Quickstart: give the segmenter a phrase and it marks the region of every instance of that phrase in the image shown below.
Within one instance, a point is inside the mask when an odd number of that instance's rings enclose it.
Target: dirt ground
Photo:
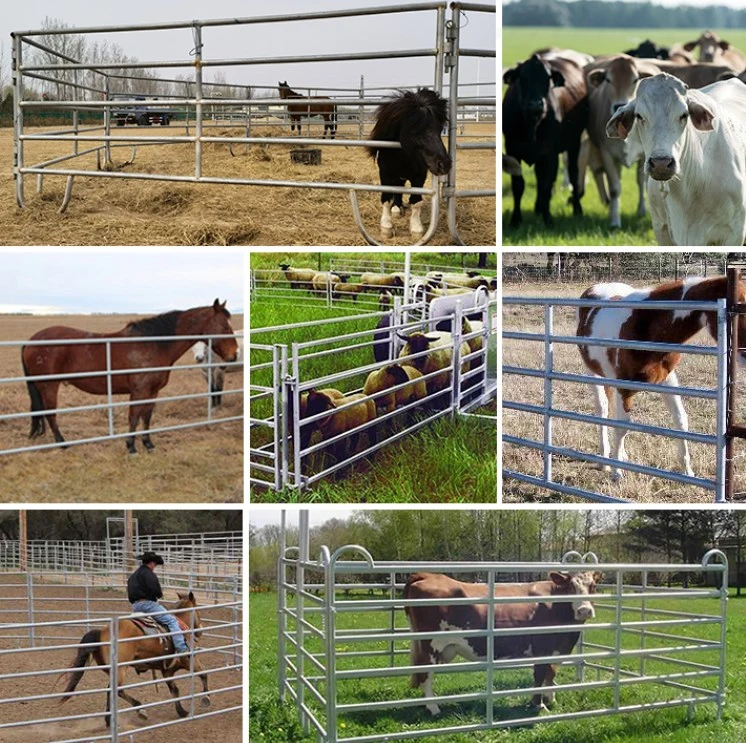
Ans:
[[[713,492],[627,471],[619,483],[612,482],[610,475],[583,461],[556,456],[553,459],[554,479],[559,482],[638,502],[709,503],[713,501]],[[675,440],[663,436],[631,432],[625,440],[630,461],[680,472]],[[554,418],[553,439],[556,444],[595,454],[599,453],[598,426]],[[713,389],[716,377],[715,357],[684,355],[677,369],[680,385]],[[553,385],[554,407],[594,415],[593,395],[588,385],[554,381]],[[634,396],[631,421],[671,428],[673,422],[661,395],[645,392]],[[503,375],[503,399],[541,405],[543,400],[543,380],[514,375]],[[543,342],[504,340],[503,345],[503,364],[537,368],[543,365]],[[504,285],[504,296],[579,297],[588,284],[524,284]],[[543,333],[543,311],[541,307],[505,306],[503,312],[503,329],[536,333]],[[503,433],[543,441],[543,418],[538,415],[508,410],[503,410]],[[691,431],[713,434],[715,429],[715,401],[696,398],[682,398]],[[505,444],[503,448],[503,467],[536,476],[541,476],[543,461],[541,452]],[[554,344],[554,369],[562,373],[588,374],[575,345]],[[560,496],[509,479],[503,482],[503,500],[563,500]],[[690,443],[692,466],[696,476],[713,479],[715,475],[715,450],[713,445]],[[556,308],[554,316],[555,335],[575,336],[576,328],[575,308]],[[744,490],[746,448],[743,441],[737,441],[735,453],[739,492]],[[708,333],[702,331],[690,342],[710,346],[714,344]],[[632,281],[633,285],[642,287],[646,282]],[[739,400],[743,400],[743,383],[739,391]]]
[[[0,706],[0,723],[103,712],[108,676],[93,669],[85,672],[77,690],[102,690],[98,693],[73,698],[61,705],[55,700],[28,701]],[[185,738],[236,743],[241,740],[242,713],[234,711],[201,720],[187,721],[176,727],[172,726],[121,739],[129,743],[168,743]],[[103,714],[94,718],[33,725],[0,731],[0,743],[46,743],[80,737],[106,734]],[[120,700],[120,736],[148,725],[178,719],[165,684],[160,683],[157,689],[151,685],[132,692],[145,704],[161,701],[166,703],[148,709],[149,721],[144,721],[133,714],[121,714],[130,705]],[[36,621],[54,621],[82,616],[81,603],[84,599],[83,591],[50,586],[36,589],[35,609],[45,612]],[[69,668],[75,656],[75,647],[59,650],[45,650],[12,654],[3,665],[2,673],[38,672]],[[242,691],[217,692],[222,688],[241,684],[241,671],[232,669],[208,675],[212,706],[204,709],[196,702],[195,715],[239,705],[242,701]],[[60,691],[63,687],[56,674],[0,681],[0,698],[23,697]],[[5,622],[27,621],[25,586],[4,588],[5,597],[0,601]],[[90,596],[90,609],[104,616],[129,609],[121,591],[92,590]],[[38,641],[36,646],[75,645],[88,628],[82,625],[73,627],[36,629],[50,638]],[[216,653],[204,653],[199,656],[204,668],[210,669],[233,664],[233,658]],[[203,627],[210,621],[233,621],[230,609],[208,609],[200,611]],[[28,640],[9,639],[10,632],[0,630],[0,650],[29,647]],[[227,644],[230,640],[203,636],[199,643],[200,650]],[[175,680],[182,696],[189,691],[189,681],[177,673]],[[148,680],[150,675],[138,676],[129,670],[125,683]],[[2,575],[2,582],[6,584],[19,580],[17,576]],[[228,637],[233,630],[224,628],[216,631]],[[196,681],[196,690],[201,692],[201,682]],[[118,602],[101,600],[113,598],[122,599]]]
[[[65,176],[45,176],[42,195],[36,193],[36,176],[25,176],[26,210],[17,208],[12,173],[12,128],[0,129],[0,244],[13,245],[366,245],[354,222],[346,191],[253,187],[132,180],[97,177],[75,179],[71,204],[64,215],[57,214],[65,186]],[[378,183],[376,163],[359,147],[323,147],[320,167],[290,163],[289,145],[234,147],[235,156],[221,143],[205,143],[203,176],[342,182]],[[194,146],[187,143],[164,146],[139,146],[133,164],[131,145],[115,147],[113,154],[114,167],[124,173],[159,173],[194,175]],[[496,198],[468,198],[458,201],[457,216],[460,232],[467,245],[495,245],[496,236]],[[458,154],[457,189],[495,188],[495,153],[490,151],[462,150]],[[23,160],[27,166],[71,152],[71,142],[26,141]],[[377,239],[381,200],[378,193],[358,195],[365,225]],[[495,124],[471,122],[465,126],[470,140],[495,140]],[[126,135],[181,135],[185,130],[174,127],[126,128]],[[406,245],[411,243],[407,219],[399,218],[396,234],[385,244]],[[438,228],[431,245],[451,245],[446,216],[442,209]],[[96,170],[96,156],[92,154],[62,163],[59,167]],[[208,131],[213,136],[243,136],[243,130],[226,126]],[[289,131],[279,127],[259,130],[258,136],[289,136]],[[423,224],[429,220],[429,197],[423,210]],[[313,125],[312,136],[321,136],[321,125]],[[345,136],[345,126],[339,126],[339,136]],[[79,149],[87,149],[93,143],[83,143]],[[30,134],[44,129],[29,129]]]
[[[0,456],[0,499],[4,502],[154,502],[241,502],[243,497],[243,422],[233,422],[153,434],[154,453],[145,453],[138,442],[140,453],[136,456],[128,455],[123,439],[50,450]],[[55,316],[25,316],[5,315],[0,318],[0,340],[24,340],[40,329],[55,324],[64,324],[99,332],[116,331],[138,316],[133,315]],[[67,441],[107,434],[108,427],[106,410],[59,414],[58,423]],[[151,427],[156,428],[206,419],[207,398],[156,404]],[[178,371],[179,365],[193,363],[191,352],[187,352],[178,363],[160,397],[205,392],[206,383],[200,369]],[[28,434],[30,419],[0,420],[0,451],[30,445]],[[29,411],[30,405],[25,383],[3,384],[0,399],[0,415]],[[69,385],[60,387],[58,406],[64,407],[105,403],[106,397],[89,395]],[[0,377],[22,376],[19,347],[0,347]],[[223,395],[223,405],[214,414],[217,418],[243,415],[243,394]],[[127,431],[125,407],[115,411],[115,433]],[[241,374],[226,375],[226,390],[243,388]],[[243,316],[234,314],[232,323],[236,332],[243,327]],[[48,430],[45,436],[33,443],[51,443],[53,439]],[[114,401],[126,401],[129,397],[117,395]]]

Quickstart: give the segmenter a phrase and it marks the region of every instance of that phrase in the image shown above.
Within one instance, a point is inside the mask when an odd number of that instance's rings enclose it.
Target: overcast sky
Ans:
[[[311,527],[320,525],[333,518],[346,519],[350,517],[356,509],[345,507],[316,507],[309,509],[309,519]],[[260,528],[270,524],[280,525],[281,507],[267,507],[251,506],[249,520],[252,527]],[[298,509],[287,508],[287,522],[289,526],[298,527]]]
[[[143,250],[128,248],[119,252],[100,250],[89,252],[56,249],[49,252],[25,250],[0,253],[0,312],[32,312],[42,314],[104,312],[149,314],[210,304],[217,298],[228,301],[227,308],[234,312],[242,311],[243,301],[242,254],[215,249],[193,252],[182,249],[174,251]]]
[[[317,54],[427,48],[435,46],[435,11],[382,16],[204,29],[204,58],[265,58],[299,54]],[[399,6],[409,4],[394,0],[278,0],[270,3],[242,0],[217,0],[207,3],[190,0],[130,0],[120,3],[83,0],[32,0],[26,3],[7,0],[0,15],[0,35],[9,58],[9,32],[20,30],[38,30],[46,16],[76,27],[270,15],[387,5]],[[361,73],[366,79],[366,85],[406,86],[433,83],[433,58],[301,64],[265,64],[224,70],[228,80],[235,83],[276,86],[279,80],[287,80],[292,87],[359,87]],[[190,28],[176,31],[143,32],[96,35],[100,39],[119,44],[127,54],[142,60],[186,60],[194,46]],[[462,46],[495,49],[496,16],[470,12],[462,24]],[[495,64],[493,59],[462,59],[460,75],[463,81],[495,82]],[[179,70],[164,70],[163,77]]]

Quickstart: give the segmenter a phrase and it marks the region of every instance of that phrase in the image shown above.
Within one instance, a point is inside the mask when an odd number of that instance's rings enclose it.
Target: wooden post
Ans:
[[[125,510],[124,515],[124,528],[123,551],[123,561],[125,572],[128,572],[134,568],[135,559],[134,558],[134,523],[132,510]]]
[[[21,572],[26,572],[28,567],[27,561],[28,557],[27,530],[27,510],[19,510],[19,567]]]

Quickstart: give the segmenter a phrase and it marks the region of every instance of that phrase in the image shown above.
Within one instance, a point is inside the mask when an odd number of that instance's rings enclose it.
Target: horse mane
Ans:
[[[402,126],[405,122],[420,119],[425,119],[432,123],[434,127],[440,130],[448,120],[446,100],[440,97],[438,93],[428,88],[419,88],[416,92],[404,90],[399,90],[376,109],[376,122],[368,139],[386,141],[398,141]],[[371,146],[366,148],[369,155],[374,158],[378,155],[379,148]]]
[[[162,336],[175,335],[177,322],[183,313],[181,310],[175,310],[147,318],[130,322],[127,324],[126,329],[130,335],[141,336]]]

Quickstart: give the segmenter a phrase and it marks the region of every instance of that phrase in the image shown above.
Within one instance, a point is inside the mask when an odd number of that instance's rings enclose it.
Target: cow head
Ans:
[[[552,595],[564,595],[573,596],[572,602],[574,621],[582,622],[595,618],[595,610],[589,597],[595,594],[597,585],[603,577],[601,573],[593,572],[567,573],[563,572],[551,572],[549,576],[552,583]]]
[[[728,49],[731,45],[727,41],[720,39],[716,33],[709,31],[704,31],[698,40],[690,41],[683,45],[684,50],[692,52],[699,45],[700,51],[698,61],[711,63],[715,61],[718,56]]]
[[[549,99],[550,93],[553,88],[564,86],[564,77],[560,71],[552,69],[539,55],[535,54],[529,59],[506,71],[503,76],[503,82],[514,87],[518,95],[522,114],[528,124],[533,138],[537,128],[547,115],[550,106]]]
[[[620,56],[612,60],[606,67],[591,71],[588,76],[588,82],[591,87],[606,86],[606,94],[610,107],[609,116],[613,116],[616,112],[630,102],[635,96],[639,81],[643,78],[650,77],[652,73],[639,68],[634,59]]]
[[[636,98],[618,110],[606,124],[606,136],[625,140],[634,127],[645,155],[644,168],[648,177],[661,181],[667,181],[675,177],[680,171],[682,154],[686,140],[686,133],[690,126],[699,131],[712,131],[715,115],[697,91],[690,91],[683,81],[664,73],[641,81],[638,87]]]

